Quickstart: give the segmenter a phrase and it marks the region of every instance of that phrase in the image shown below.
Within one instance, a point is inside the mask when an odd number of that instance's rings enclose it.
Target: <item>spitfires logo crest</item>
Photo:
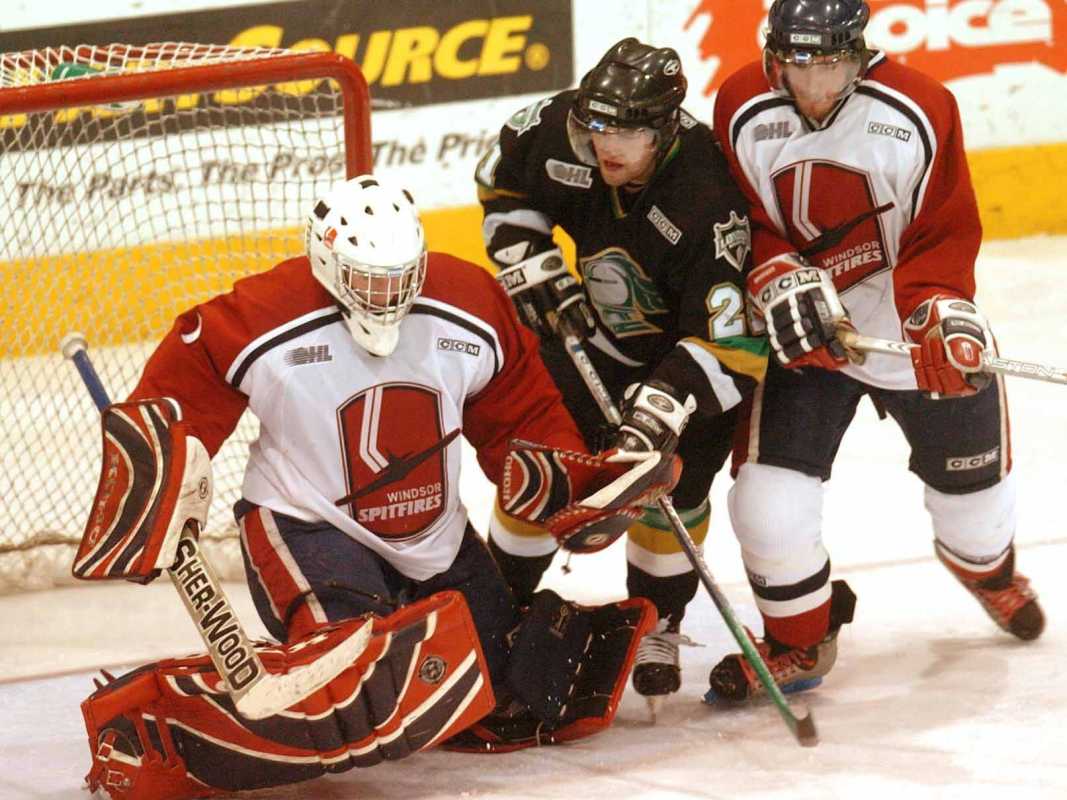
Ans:
[[[735,211],[731,210],[729,221],[722,223],[714,223],[716,258],[725,260],[738,271],[742,270],[746,259],[751,249],[751,241],[750,224],[747,216],[739,217]]]
[[[376,385],[354,396],[338,410],[338,422],[345,448],[346,474],[349,493],[335,502],[338,507],[347,508],[356,522],[381,538],[392,541],[409,541],[424,534],[444,513],[448,489],[447,448],[459,435],[459,428],[445,434],[438,392],[424,386],[405,383]]]

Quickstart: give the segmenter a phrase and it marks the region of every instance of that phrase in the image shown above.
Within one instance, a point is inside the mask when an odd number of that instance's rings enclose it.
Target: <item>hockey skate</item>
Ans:
[[[654,630],[644,636],[638,646],[633,669],[633,685],[636,692],[646,698],[650,714],[654,722],[667,696],[677,691],[681,685],[679,651],[680,644],[696,646],[694,642],[680,633],[677,625],[672,623],[666,618],[660,618]]]
[[[775,682],[785,694],[809,690],[819,685],[835,664],[837,655],[836,640],[841,626],[852,621],[855,602],[855,596],[844,581],[834,581],[830,613],[830,628],[824,639],[812,646],[805,648],[796,648],[779,642],[768,636],[761,640],[749,634]],[[736,653],[726,657],[712,669],[709,677],[710,687],[704,698],[705,702],[713,705],[720,701],[746,702],[765,694],[766,690],[755,671],[742,654]]]
[[[947,554],[942,544],[935,543],[935,550],[939,559],[970,593],[975,596],[987,613],[1000,628],[1025,641],[1035,640],[1044,630],[1045,617],[1028,579],[1014,570],[1014,550],[1013,546],[1002,566],[992,575],[978,580],[953,560],[951,554]]]

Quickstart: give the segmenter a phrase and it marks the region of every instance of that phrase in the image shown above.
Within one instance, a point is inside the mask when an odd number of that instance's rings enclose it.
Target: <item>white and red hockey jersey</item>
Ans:
[[[260,435],[251,447],[242,492],[247,501],[305,521],[325,521],[375,551],[406,576],[422,581],[451,566],[468,519],[459,497],[460,431],[475,448],[487,477],[497,482],[510,439],[519,438],[584,452],[582,440],[539,356],[537,340],[519,324],[509,299],[486,270],[442,253],[429,253],[425,289],[401,324],[398,348],[386,358],[370,355],[354,341],[332,296],[314,279],[305,256],[283,262],[270,271],[237,281],[233,290],[184,313],[150,359],[131,399],[169,396],[179,401],[184,415],[213,457],[247,406],[260,421]]]
[[[935,81],[876,52],[860,85],[817,130],[800,115],[791,99],[772,93],[759,62],[748,65],[727,79],[717,95],[713,127],[735,175],[750,200],[755,265],[784,252],[798,251],[829,271],[856,328],[863,334],[897,340],[903,339],[902,323],[924,299],[941,292],[974,300],[974,264],[981,238],[981,227],[964,152],[959,113],[952,93]],[[864,382],[888,389],[916,389],[910,361],[890,355],[871,354],[864,365],[849,365],[843,371]]]

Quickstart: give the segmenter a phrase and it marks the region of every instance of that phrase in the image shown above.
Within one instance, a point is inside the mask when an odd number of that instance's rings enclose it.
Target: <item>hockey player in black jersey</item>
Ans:
[[[766,365],[765,343],[748,335],[744,306],[744,280],[750,249],[746,200],[735,186],[709,128],[680,108],[687,86],[676,51],[626,39],[614,45],[574,89],[540,100],[512,116],[476,170],[487,250],[524,323],[541,336],[543,358],[588,443],[606,434],[629,448],[677,450],[686,466],[673,500],[696,543],[702,543],[708,529],[710,484],[729,453],[737,403],[762,379]],[[663,516],[652,507],[627,531],[628,592],[654,601],[661,616],[656,631],[644,638],[635,661],[634,684],[637,692],[655,699],[679,689],[679,624],[699,582]],[[490,528],[490,546],[521,602],[531,596],[557,545],[533,528],[525,528],[496,508]],[[584,336],[588,355],[624,413],[619,430],[606,432],[603,418],[561,343],[564,330]],[[557,225],[575,240],[578,281],[566,267],[551,234]]]

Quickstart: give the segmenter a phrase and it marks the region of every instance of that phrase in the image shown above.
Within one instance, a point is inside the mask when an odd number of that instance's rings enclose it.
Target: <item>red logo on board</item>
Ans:
[[[865,34],[870,47],[883,50],[896,61],[914,67],[942,82],[965,76],[990,73],[1000,64],[1039,62],[1059,72],[1067,73],[1067,4],[1056,0],[867,0],[872,12]],[[698,55],[702,61],[721,60],[707,85],[699,88],[704,96],[710,96],[729,75],[747,63],[759,59],[768,1],[739,3],[734,0],[698,0],[683,28],[702,31]]]

